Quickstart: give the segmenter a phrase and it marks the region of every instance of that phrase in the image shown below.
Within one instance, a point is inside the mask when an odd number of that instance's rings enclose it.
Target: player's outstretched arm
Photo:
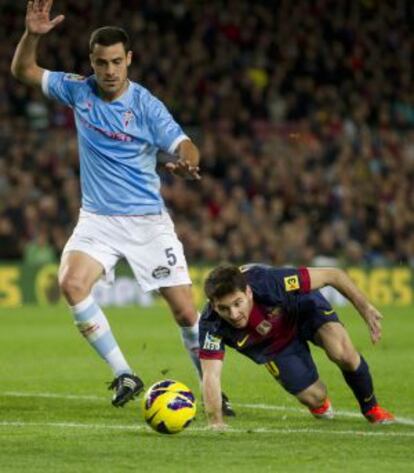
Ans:
[[[221,375],[223,362],[220,360],[206,360],[202,359],[201,363],[203,375],[202,388],[204,407],[207,418],[208,424],[212,429],[219,430],[225,429],[226,425],[223,420],[222,411],[221,380]]]
[[[199,161],[200,161],[199,152],[198,148],[194,145],[192,141],[188,139],[184,139],[179,145],[177,149],[178,159],[176,162],[170,162],[165,165],[167,169],[174,174],[184,178],[199,180],[201,178],[200,174]]]
[[[375,343],[379,341],[381,337],[381,323],[382,315],[370,302],[367,298],[351,279],[343,270],[336,268],[308,268],[312,290],[321,288],[325,286],[329,285],[335,288],[351,302],[368,325],[372,342]]]
[[[13,76],[28,85],[36,86],[40,86],[44,70],[37,65],[36,54],[40,37],[46,34],[65,19],[61,14],[50,20],[50,11],[53,4],[53,0],[34,0],[28,2],[25,23],[26,29],[17,47],[12,61],[11,70]]]

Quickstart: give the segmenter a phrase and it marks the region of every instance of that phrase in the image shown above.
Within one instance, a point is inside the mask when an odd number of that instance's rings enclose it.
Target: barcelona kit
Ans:
[[[297,394],[315,382],[319,376],[311,355],[308,342],[315,343],[314,334],[326,322],[339,322],[338,317],[331,305],[319,291],[311,291],[309,273],[306,268],[279,268],[258,264],[250,264],[241,268],[252,291],[254,304],[246,327],[242,329],[235,328],[216,313],[209,302],[204,309],[200,321],[200,358],[223,360],[226,346],[232,348],[259,364],[264,364],[274,377],[290,393]]]

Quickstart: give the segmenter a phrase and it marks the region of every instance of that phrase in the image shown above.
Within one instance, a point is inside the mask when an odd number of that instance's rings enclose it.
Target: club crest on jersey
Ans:
[[[298,276],[297,275],[294,275],[290,276],[284,277],[284,281],[285,289],[287,292],[296,290],[300,289],[300,285]]]
[[[211,334],[207,332],[204,340],[203,349],[208,350],[213,350],[217,351],[220,350],[221,338]]]
[[[134,115],[132,111],[130,109],[123,114],[123,123],[125,128],[127,128],[129,125],[134,119]]]
[[[263,336],[268,334],[272,328],[272,324],[268,320],[264,320],[258,324],[255,329],[259,334]]]
[[[90,100],[86,100],[84,104],[86,108],[86,109],[89,113],[92,109],[93,105],[91,101]]]

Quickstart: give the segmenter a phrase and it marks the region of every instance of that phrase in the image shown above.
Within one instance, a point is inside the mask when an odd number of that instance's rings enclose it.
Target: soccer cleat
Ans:
[[[107,389],[116,389],[112,399],[112,405],[116,407],[123,407],[127,402],[131,400],[136,396],[142,391],[144,387],[144,383],[138,376],[131,374],[126,373],[122,374],[113,380]]]
[[[390,424],[396,421],[394,417],[391,413],[387,411],[377,404],[365,413],[364,414],[364,415],[368,421],[374,424]]]
[[[232,407],[229,399],[226,395],[226,394],[222,392],[222,412],[223,416],[231,417],[235,417],[237,415],[236,414]]]
[[[333,419],[334,417],[334,411],[332,407],[332,405],[329,399],[330,398],[326,398],[323,405],[319,408],[309,409],[311,413],[315,418],[322,419]]]

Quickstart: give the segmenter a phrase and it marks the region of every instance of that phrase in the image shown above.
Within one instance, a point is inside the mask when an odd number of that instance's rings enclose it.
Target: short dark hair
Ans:
[[[89,45],[90,52],[92,52],[96,44],[104,46],[110,46],[118,43],[122,43],[126,52],[130,50],[130,40],[128,35],[125,30],[119,27],[113,26],[105,26],[97,29],[92,33],[90,38]]]
[[[247,288],[247,282],[244,274],[240,270],[238,266],[227,263],[222,263],[210,272],[205,281],[204,286],[204,290],[207,297],[210,301],[223,297],[239,290],[245,292]]]

